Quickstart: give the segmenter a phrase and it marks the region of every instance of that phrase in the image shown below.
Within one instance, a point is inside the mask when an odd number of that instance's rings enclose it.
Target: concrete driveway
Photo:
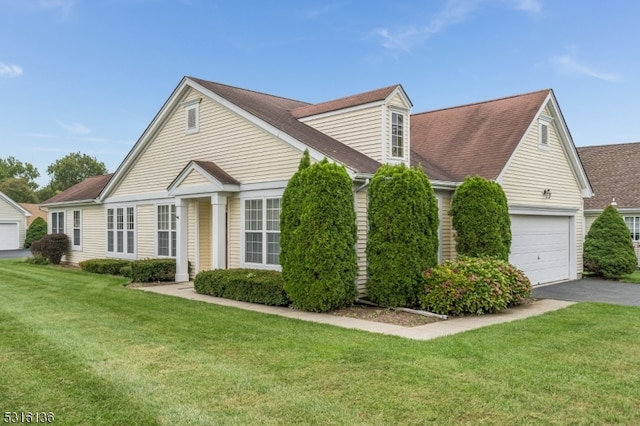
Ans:
[[[18,250],[1,250],[0,253],[0,259],[20,258],[24,258],[32,256],[30,250],[26,249],[20,249]]]
[[[532,292],[532,296],[538,298],[580,302],[585,301],[590,301],[633,306],[640,306],[640,284],[629,284],[594,278],[583,278],[583,279],[560,283],[534,287]]]

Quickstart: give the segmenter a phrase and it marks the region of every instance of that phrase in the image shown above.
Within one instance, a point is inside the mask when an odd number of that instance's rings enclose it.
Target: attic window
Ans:
[[[549,149],[549,129],[551,122],[551,118],[544,117],[540,117],[538,123],[539,123],[538,140],[538,144],[539,148],[544,149]]]
[[[185,131],[187,134],[196,133],[199,131],[199,105],[200,99],[185,104]]]
[[[391,156],[394,158],[404,158],[404,117],[401,113],[392,112],[392,121],[391,144]]]

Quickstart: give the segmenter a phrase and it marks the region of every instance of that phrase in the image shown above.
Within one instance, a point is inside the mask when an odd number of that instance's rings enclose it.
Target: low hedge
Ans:
[[[144,259],[130,262],[130,276],[128,273],[127,265],[120,270],[124,275],[132,279],[133,282],[170,282],[175,281],[176,269],[176,263],[175,259]]]
[[[230,299],[276,306],[287,306],[291,303],[284,290],[284,284],[281,273],[276,271],[245,269],[214,270],[204,271],[197,274],[194,281],[194,286],[197,293]]]
[[[80,268],[85,271],[94,273],[112,275],[123,275],[121,272],[122,268],[130,265],[131,261],[127,260],[119,259],[90,259],[79,263]]]
[[[436,313],[453,315],[494,313],[521,303],[531,292],[531,284],[527,277],[519,270],[505,261],[494,258],[475,258],[462,256],[455,260],[446,261],[435,267],[425,271],[425,291],[420,297],[422,308]]]

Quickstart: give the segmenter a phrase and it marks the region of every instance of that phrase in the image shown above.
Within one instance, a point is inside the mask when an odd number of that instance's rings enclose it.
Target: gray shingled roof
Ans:
[[[86,201],[91,201],[97,198],[114,174],[107,174],[105,175],[90,177],[81,182],[54,196],[42,203],[43,205],[69,202]]]
[[[582,147],[576,149],[594,191],[594,197],[583,200],[585,209],[605,209],[615,197],[618,209],[640,209],[640,160],[640,142],[632,143]]]

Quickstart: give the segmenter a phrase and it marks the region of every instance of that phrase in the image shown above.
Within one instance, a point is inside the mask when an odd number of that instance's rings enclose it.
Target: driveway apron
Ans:
[[[623,305],[636,306],[640,306],[640,284],[630,284],[593,278],[583,278],[583,279],[548,285],[533,287],[532,296],[537,298],[552,299],[578,302],[587,301],[600,302]]]

